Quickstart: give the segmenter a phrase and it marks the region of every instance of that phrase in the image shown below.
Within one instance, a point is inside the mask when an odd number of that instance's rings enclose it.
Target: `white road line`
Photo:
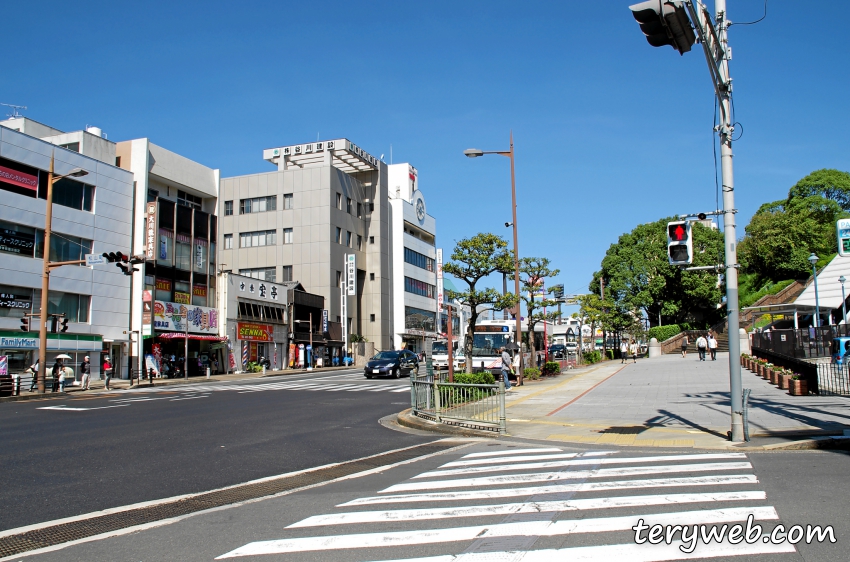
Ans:
[[[455,461],[441,465],[441,467],[451,467],[470,466],[491,464],[509,462],[533,461],[550,459],[551,460],[573,458],[578,456],[585,457],[603,456],[591,452],[586,454],[582,453],[565,453],[546,455],[528,455],[505,458],[491,458]]]
[[[462,458],[476,458],[494,456],[537,453],[554,452],[562,452],[563,450],[559,448],[550,447],[548,448],[520,449],[510,450],[499,450],[471,453],[463,456]]]
[[[285,528],[296,528],[329,525],[365,523],[411,521],[515,514],[615,508],[709,502],[765,500],[767,495],[762,491],[730,492],[628,496],[558,501],[530,502],[473,506],[376,511],[368,511],[314,515]]]
[[[117,405],[97,407],[75,407],[53,406],[39,407],[35,409],[43,410],[73,411],[84,411],[104,409],[124,407],[130,404],[117,404]]]
[[[208,397],[210,395],[205,395],[194,396],[175,398],[171,398],[170,401],[178,401],[189,400]]]
[[[411,482],[394,485],[378,492],[386,493],[453,488],[461,488],[565,480],[574,480],[590,478],[624,477],[641,475],[730,470],[752,470],[752,465],[748,462],[728,462],[726,463],[702,463],[675,465],[658,465],[642,467],[624,467],[563,472],[550,472],[515,475],[500,475],[496,476],[422,482]]]
[[[408,392],[409,394],[410,390],[409,388],[399,388],[401,389],[389,390],[389,392],[397,393],[406,392]]]
[[[779,518],[774,507],[738,508],[626,516],[577,520],[540,521],[422,530],[309,537],[252,542],[216,559],[245,556],[343,549],[420,545],[474,540],[484,538],[519,536],[559,536],[584,533],[594,533],[630,530],[641,517],[646,525],[684,525],[730,523],[746,521],[751,513],[756,520],[775,520]]]
[[[643,488],[678,487],[723,485],[750,484],[759,483],[755,475],[733,475],[731,476],[705,476],[693,477],[592,482],[547,486],[538,486],[519,488],[506,488],[502,489],[408,494],[389,496],[379,496],[360,498],[335,506],[340,507],[375,504],[450,501],[463,501],[564,493]]]
[[[639,457],[616,457],[601,459],[584,459],[529,463],[510,465],[500,465],[444,470],[437,470],[420,474],[413,479],[428,478],[438,478],[447,476],[493,472],[502,472],[508,470],[546,469],[570,466],[594,464],[618,464],[635,463],[666,462],[682,460],[713,460],[746,458],[745,453],[722,453],[718,454],[694,454]]]
[[[742,543],[735,545],[726,542],[701,545],[692,553],[688,554],[678,549],[683,544],[679,541],[675,541],[668,545],[664,544],[654,545],[647,544],[639,545],[632,543],[625,544],[575,547],[559,549],[534,550],[523,552],[485,552],[390,560],[383,560],[383,562],[492,562],[496,560],[515,562],[551,562],[555,561],[584,562],[615,562],[619,561],[638,562],[657,562],[738,556],[748,556],[767,554],[796,553],[795,547],[787,543],[776,544],[759,542],[752,544]]]

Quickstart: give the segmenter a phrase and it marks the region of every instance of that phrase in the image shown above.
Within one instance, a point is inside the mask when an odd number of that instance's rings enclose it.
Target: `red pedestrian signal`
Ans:
[[[684,223],[668,223],[668,237],[671,241],[682,242],[686,241],[688,238],[688,232],[686,227]]]
[[[668,260],[671,265],[688,265],[692,263],[693,253],[693,248],[691,236],[692,224],[687,221],[677,221],[668,223],[667,227],[668,247]]]

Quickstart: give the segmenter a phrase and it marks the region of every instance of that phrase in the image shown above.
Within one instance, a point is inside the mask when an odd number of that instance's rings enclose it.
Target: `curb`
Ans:
[[[410,408],[397,414],[397,423],[401,426],[413,429],[455,436],[468,437],[484,437],[496,439],[502,436],[497,432],[485,431],[448,425],[430,421],[412,415]]]

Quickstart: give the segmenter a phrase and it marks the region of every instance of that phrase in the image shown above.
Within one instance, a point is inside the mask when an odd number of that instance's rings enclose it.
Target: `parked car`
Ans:
[[[565,344],[566,352],[569,354],[576,354],[578,350],[578,343],[576,342],[568,342]]]
[[[563,344],[554,344],[549,347],[549,354],[551,358],[557,359],[564,358],[566,354],[566,346]]]
[[[379,376],[389,376],[394,378],[398,378],[403,374],[410,375],[410,373],[418,371],[419,364],[417,355],[410,351],[406,350],[398,351],[383,351],[379,352],[368,361],[364,368],[364,374],[367,379]]]

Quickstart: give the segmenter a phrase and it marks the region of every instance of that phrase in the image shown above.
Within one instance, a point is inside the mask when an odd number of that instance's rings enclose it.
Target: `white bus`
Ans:
[[[498,376],[501,367],[501,356],[499,350],[515,340],[516,320],[479,320],[475,327],[471,362],[474,369],[482,367],[492,371]],[[543,324],[539,322],[535,327],[535,348],[539,351],[544,350]],[[528,366],[530,359],[526,345],[522,344],[524,363]],[[527,331],[527,325],[523,323],[522,330]]]

